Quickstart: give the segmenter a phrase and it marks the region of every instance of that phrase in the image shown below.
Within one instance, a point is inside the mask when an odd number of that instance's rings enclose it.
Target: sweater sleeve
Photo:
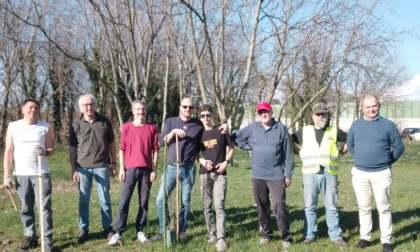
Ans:
[[[288,132],[286,127],[284,127],[285,131],[285,136],[286,134],[284,141],[283,146],[285,153],[285,168],[284,175],[286,178],[291,180],[294,173],[294,155],[292,151],[291,141],[290,140],[290,136]]]
[[[247,140],[250,135],[250,128],[252,124],[251,124],[247,126],[234,132],[231,136],[231,139],[234,144],[235,145],[241,149],[245,149],[246,146],[248,146],[247,141]]]
[[[348,134],[347,135],[347,147],[349,152],[353,155],[354,155],[354,140],[353,129],[354,125],[353,125],[352,125],[349,130]],[[354,124],[354,122],[352,123]]]
[[[390,139],[391,137],[392,151],[392,163],[396,162],[401,156],[404,153],[405,149],[402,140],[396,127],[394,125],[391,135]]]

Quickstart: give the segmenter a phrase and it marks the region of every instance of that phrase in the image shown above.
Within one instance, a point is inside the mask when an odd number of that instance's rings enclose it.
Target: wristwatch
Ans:
[[[228,166],[231,162],[230,160],[224,160],[227,162]]]

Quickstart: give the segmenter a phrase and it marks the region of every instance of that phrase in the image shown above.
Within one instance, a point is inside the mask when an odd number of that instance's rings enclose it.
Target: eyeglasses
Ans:
[[[81,104],[81,106],[86,107],[90,106],[91,107],[95,106],[95,103],[89,103],[85,104]]]
[[[318,117],[322,116],[325,117],[326,115],[326,113],[316,113],[314,114]]]
[[[212,114],[208,113],[206,114],[201,114],[200,117],[203,118],[211,118]]]
[[[180,106],[184,109],[188,109],[187,108],[190,110],[194,109],[194,106],[190,106],[182,105]]]
[[[258,111],[258,114],[261,115],[265,113],[270,113],[270,111],[266,110],[262,110]]]

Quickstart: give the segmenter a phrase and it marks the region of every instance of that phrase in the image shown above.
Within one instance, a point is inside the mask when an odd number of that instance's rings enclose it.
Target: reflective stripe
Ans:
[[[330,174],[334,175],[338,175],[339,164],[338,161],[339,160],[337,146],[336,147],[337,137],[337,128],[333,126],[329,126],[325,131],[321,144],[319,145],[316,140],[315,130],[313,126],[304,126],[302,134],[302,138],[304,139],[301,151],[300,152],[300,156],[302,160],[302,172],[307,174],[310,173],[316,173],[320,170],[320,166],[323,166]]]

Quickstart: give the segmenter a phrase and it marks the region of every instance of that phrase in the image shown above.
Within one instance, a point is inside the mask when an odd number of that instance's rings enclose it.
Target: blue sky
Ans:
[[[420,101],[420,0],[395,0],[392,10],[396,12],[389,15],[389,19],[388,21],[391,25],[401,29],[418,28],[413,32],[419,38],[412,37],[408,37],[406,41],[404,41],[401,47],[401,54],[402,63],[407,66],[408,73],[410,78],[399,91],[400,92],[406,95],[406,100],[413,100]]]

